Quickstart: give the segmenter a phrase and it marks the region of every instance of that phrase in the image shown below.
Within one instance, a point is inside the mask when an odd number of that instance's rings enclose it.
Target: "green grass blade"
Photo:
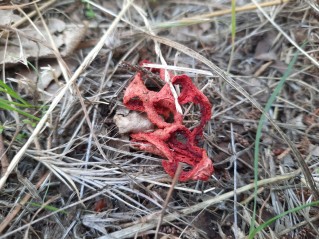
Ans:
[[[10,101],[0,98],[0,106],[3,102],[3,104],[7,104],[11,105],[10,104],[18,107],[27,108],[39,108],[38,106],[28,105],[27,105],[20,103],[12,101]]]
[[[229,62],[227,69],[227,72],[229,72],[232,64],[234,52],[235,46],[236,28],[236,0],[232,0],[231,3],[231,35],[232,45],[230,57]]]
[[[235,38],[236,32],[236,0],[232,0],[231,5],[231,22],[232,30],[231,28],[232,38],[233,43]]]
[[[31,106],[31,105],[21,98],[18,93],[17,93],[11,88],[1,80],[0,81],[0,92],[3,92],[10,95],[12,97],[19,101],[23,104],[28,105],[26,106]]]
[[[1,108],[5,110],[18,112],[18,113],[27,117],[34,120],[38,121],[40,120],[39,118],[28,113],[15,107],[14,107],[11,105],[3,101],[0,101],[0,108]]]
[[[318,206],[319,205],[319,201],[315,201],[315,202],[310,203],[299,206],[300,207],[293,208],[278,215],[270,219],[256,228],[250,233],[248,238],[250,239],[254,239],[256,234],[274,222],[279,219],[290,213],[293,213],[301,210],[307,207],[316,206]]]
[[[263,113],[259,121],[256,134],[254,153],[254,182],[255,186],[254,191],[254,203],[253,212],[250,229],[250,234],[255,228],[255,219],[256,215],[257,199],[257,193],[258,187],[257,183],[258,179],[258,168],[259,150],[261,134],[263,125],[266,119],[266,115],[264,114]],[[299,54],[299,52],[296,52],[293,58],[284,74],[268,100],[264,109],[264,112],[268,112],[270,109],[277,96],[280,92],[285,82],[289,76],[296,61]]]
[[[0,81],[0,93],[2,92],[9,95],[14,99],[18,101],[18,102],[13,101],[9,101],[2,98],[0,98],[0,109],[2,109],[10,111],[14,111],[31,119],[38,121],[40,120],[39,118],[32,115],[18,108],[18,107],[25,108],[33,108],[37,107],[30,104],[26,101],[16,92],[14,90],[1,80]]]
[[[53,206],[48,205],[44,206],[42,206],[42,205],[38,203],[30,202],[29,204],[32,206],[40,208],[42,207],[47,210],[50,211],[54,212],[59,210],[60,209]],[[62,210],[63,211],[59,211],[60,213],[67,214],[67,212]]]

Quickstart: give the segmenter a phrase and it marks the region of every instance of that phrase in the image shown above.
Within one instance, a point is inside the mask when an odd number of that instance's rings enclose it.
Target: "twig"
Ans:
[[[6,155],[6,151],[4,147],[3,138],[2,134],[0,132],[0,153],[1,169],[1,175],[4,175],[6,172],[9,165],[9,163],[8,159]]]
[[[158,235],[159,229],[162,223],[164,215],[165,212],[170,199],[176,184],[177,184],[178,180],[179,177],[182,170],[182,165],[183,164],[179,163],[176,171],[170,188],[167,195],[164,203],[163,206],[158,223],[156,229],[155,235],[155,239],[159,238],[158,237]]]
[[[237,212],[238,214],[237,207],[237,158],[236,151],[235,138],[233,130],[233,125],[232,123],[230,124],[231,128],[231,147],[233,156],[232,156],[234,175],[234,214],[234,222],[233,226],[234,230],[234,235],[236,239],[239,238],[238,233],[238,227],[237,222],[238,224]]]
[[[144,77],[153,81],[155,81],[155,83],[161,87],[164,86],[165,82],[159,77],[159,75],[153,73],[144,67],[136,65],[133,65],[129,63],[124,61],[125,62],[120,63],[119,67],[120,67],[124,69],[133,71],[138,72],[142,72],[143,74],[143,79]],[[164,67],[163,68],[164,70]]]

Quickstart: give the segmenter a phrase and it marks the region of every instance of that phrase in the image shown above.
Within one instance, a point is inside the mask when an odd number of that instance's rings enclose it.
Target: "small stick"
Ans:
[[[257,69],[257,70],[254,74],[253,76],[255,77],[259,77],[272,63],[273,65],[273,61],[268,61],[270,62],[267,62]]]
[[[163,207],[161,211],[160,217],[158,221],[157,228],[156,226],[155,239],[159,238],[158,237],[158,234],[160,226],[162,223],[164,214],[166,210],[168,204],[171,197],[176,184],[177,184],[179,176],[180,176],[182,169],[182,165],[183,164],[179,163],[174,176],[172,183],[165,200]]]
[[[4,175],[6,172],[9,165],[9,163],[8,159],[6,155],[6,152],[3,141],[3,137],[1,133],[0,134],[0,154],[1,170],[1,175]]]
[[[125,62],[120,63],[119,67],[121,67],[121,68],[137,72],[141,72],[143,73],[143,77],[149,79],[153,81],[155,81],[156,84],[162,87],[163,85],[164,87],[165,83],[159,76],[160,75],[155,74],[147,69],[147,68],[137,65],[133,65],[129,63],[124,61]]]

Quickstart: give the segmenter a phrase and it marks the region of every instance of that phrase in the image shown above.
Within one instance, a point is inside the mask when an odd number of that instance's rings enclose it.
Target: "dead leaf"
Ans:
[[[317,157],[319,157],[319,146],[311,144],[309,146],[309,150],[311,155]]]
[[[59,19],[53,18],[52,18],[48,20],[48,26],[50,26],[50,31],[51,33],[62,32],[66,29],[66,25],[65,22]]]
[[[276,60],[274,64],[271,65],[271,67],[276,69],[278,71],[283,74],[287,71],[288,67],[288,64],[285,63],[281,61],[277,60]],[[296,71],[294,69],[291,74],[292,74]]]
[[[18,15],[14,14],[12,10],[0,10],[0,19],[1,25],[6,25],[14,23],[21,19],[22,18]]]
[[[154,130],[154,126],[148,119],[145,113],[141,113],[134,111],[129,112],[127,115],[123,114],[123,109],[122,112],[117,112],[113,119],[119,130],[120,135],[121,134],[130,133],[147,132],[152,131]]]
[[[272,50],[273,44],[275,42],[273,42],[276,37],[276,33],[274,32],[267,32],[264,36],[262,40],[259,41],[255,50],[255,54],[254,56],[255,58],[260,60],[269,61],[276,60],[277,58],[277,56],[273,49]]]
[[[302,114],[301,114],[297,115],[297,116],[293,118],[288,120],[287,123],[295,126],[296,127],[304,128],[306,127],[304,123],[303,124],[303,119],[304,115]]]
[[[47,101],[53,98],[63,83],[59,83],[58,79],[63,74],[57,61],[52,59],[53,60],[48,60],[42,60],[39,64],[39,68],[40,70],[38,74],[34,71],[26,68],[21,68],[15,73],[19,76],[15,79],[10,78],[10,80],[18,82],[19,87],[19,91],[23,91],[27,96],[32,96],[36,90],[39,96],[42,101]],[[78,64],[74,61],[70,60],[66,60],[67,65],[71,71],[75,69]]]
[[[87,226],[89,228],[93,228],[98,231],[104,234],[105,235],[107,235],[107,232],[105,228],[107,224],[107,222],[103,222],[103,218],[105,215],[105,213],[100,213],[98,214],[93,214],[85,215],[82,217],[82,221],[83,225]]]
[[[251,78],[246,80],[246,84],[244,87],[245,90],[252,95],[260,91],[264,90],[264,92],[259,94],[258,97],[258,98],[260,101],[261,102],[265,102],[268,100],[269,96],[269,91],[265,86],[261,80],[256,78]]]
[[[0,60],[0,64],[9,63],[13,64],[19,62],[26,62],[30,58],[55,58],[54,54],[50,47],[49,38],[41,22],[36,22],[37,30],[33,27],[29,26],[21,30],[23,31],[23,35],[21,34],[10,34],[11,38],[7,45],[6,55],[5,52],[4,42],[0,42],[0,56],[5,56]],[[51,35],[54,41],[56,46],[59,50],[61,55],[64,57],[70,55],[74,50],[83,37],[86,30],[85,26],[80,27],[75,25],[67,25],[62,21],[58,19],[50,18],[47,24]],[[44,42],[48,45],[46,46],[40,42]],[[38,41],[33,39],[38,39]],[[27,36],[31,38],[25,37]]]
[[[296,166],[296,165],[291,155],[292,154],[289,154],[285,155],[282,159],[282,165],[286,167],[292,168]]]
[[[211,44],[212,40],[212,38],[211,34],[208,34],[208,31],[211,27],[211,23],[203,23],[199,24],[196,24],[192,26],[188,26],[177,28],[171,28],[170,30],[172,35],[174,35],[175,39],[180,42],[197,41],[199,41],[206,44]]]

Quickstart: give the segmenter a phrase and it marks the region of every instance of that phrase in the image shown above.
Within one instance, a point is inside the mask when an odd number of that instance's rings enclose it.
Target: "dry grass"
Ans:
[[[318,4],[314,1],[237,1],[236,22],[236,36],[233,46],[231,36],[231,1],[128,1],[98,1],[83,3],[79,1],[48,1],[32,3],[24,0],[22,5],[4,4],[0,9],[13,12],[7,16],[18,15],[20,19],[1,27],[0,43],[5,55],[10,55],[11,46],[18,42],[20,60],[14,63],[2,61],[2,79],[26,100],[42,108],[25,109],[42,120],[33,123],[14,111],[0,110],[0,155],[1,159],[0,200],[0,238],[217,238],[248,238],[252,220],[256,227],[279,215],[283,215],[261,231],[253,238],[318,238],[318,208],[314,206],[302,208],[306,204],[319,200],[318,183],[319,146],[318,142],[319,110],[318,60],[319,56]],[[213,117],[206,127],[202,144],[214,164],[215,172],[208,182],[177,183],[163,171],[161,158],[131,149],[128,135],[120,135],[112,119],[118,109],[123,108],[122,99],[125,88],[130,81],[138,62],[144,59],[154,62],[151,67],[161,67],[179,74],[188,74],[213,104]],[[60,33],[52,32],[50,19],[60,18],[69,27],[81,31],[78,38],[60,45],[56,38]],[[298,57],[283,87],[269,111],[264,112],[264,107],[297,53]],[[54,61],[56,66],[54,78],[42,89],[37,82],[42,72]],[[179,109],[185,116],[185,124],[191,126],[198,121],[198,109],[190,105]],[[254,169],[254,151],[257,128],[263,112],[267,118],[261,132],[258,161]],[[28,58],[24,54],[27,47],[25,39],[50,50],[51,55],[41,55],[41,50]],[[4,98],[13,102],[11,95],[0,94]],[[28,27],[38,34],[28,35]],[[283,213],[299,207],[300,209],[284,215]],[[176,98],[179,91],[172,86]],[[35,74],[30,64],[40,73]],[[95,18],[86,17],[93,12]],[[253,189],[257,186],[256,197]],[[27,77],[27,72],[34,73]]]

